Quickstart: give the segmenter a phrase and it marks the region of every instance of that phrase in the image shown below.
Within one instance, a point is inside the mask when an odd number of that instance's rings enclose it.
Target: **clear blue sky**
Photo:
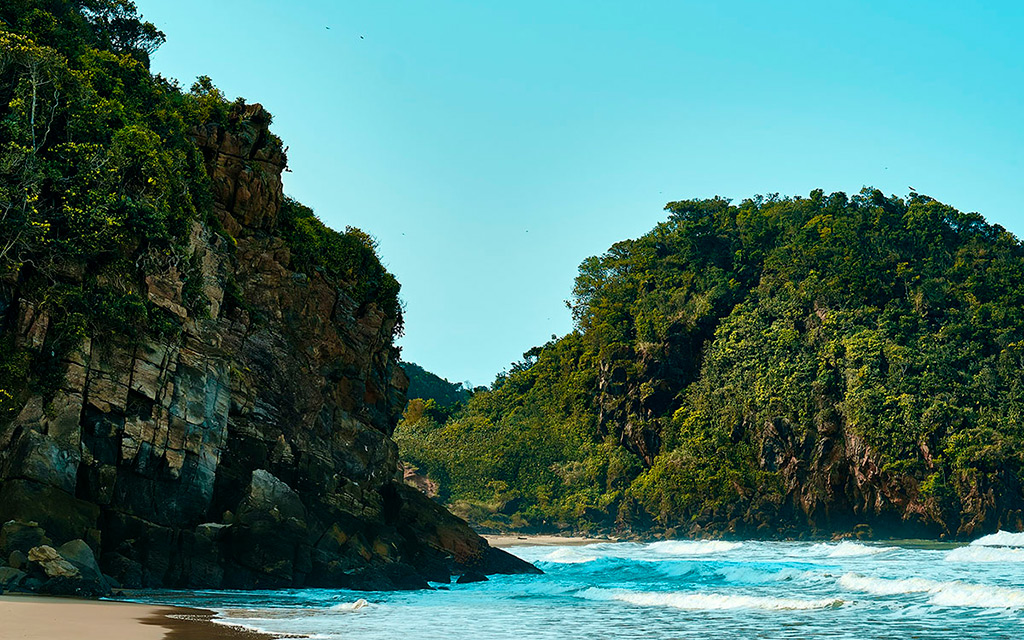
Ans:
[[[384,262],[401,281],[407,324],[402,356],[450,379],[484,384],[530,347],[572,329],[565,303],[579,262],[622,239],[643,234],[662,218],[665,201],[719,195],[738,199],[760,193],[806,194],[814,188],[857,192],[866,184],[903,195],[910,187],[1024,234],[1024,35],[1024,5],[1017,2],[605,2],[589,0],[554,2],[175,0],[137,0],[141,11],[168,34],[168,43],[154,56],[154,69],[188,84],[198,75],[209,74],[228,95],[263,103],[275,116],[274,128],[290,147],[286,192],[314,208],[331,227],[358,226],[378,238]]]

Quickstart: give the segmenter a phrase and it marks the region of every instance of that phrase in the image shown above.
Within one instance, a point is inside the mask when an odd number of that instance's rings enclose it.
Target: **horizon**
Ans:
[[[167,34],[167,43],[153,56],[153,70],[178,79],[186,88],[198,75],[209,75],[227,95],[261,103],[275,116],[274,129],[290,147],[286,192],[311,207],[331,227],[357,226],[377,238],[382,260],[402,285],[406,324],[401,357],[449,380],[488,385],[527,349],[572,330],[568,300],[578,264],[623,239],[638,237],[664,219],[665,202],[719,195],[738,201],[759,194],[807,195],[814,188],[855,193],[868,184],[888,194],[906,194],[909,187],[1019,234],[1022,224],[1014,205],[1024,196],[1019,174],[1024,134],[1015,123],[1024,99],[1024,75],[1015,34],[1024,26],[1024,8],[1006,3],[987,9],[870,2],[804,9],[797,2],[769,8],[745,1],[728,7],[565,3],[486,7],[465,3],[345,5],[317,1],[289,7],[266,1],[249,3],[141,0],[139,11]]]

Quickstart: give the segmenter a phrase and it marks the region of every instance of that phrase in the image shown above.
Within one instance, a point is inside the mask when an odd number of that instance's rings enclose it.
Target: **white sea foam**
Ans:
[[[894,579],[876,578],[854,573],[848,573],[840,578],[839,585],[848,590],[859,591],[875,595],[890,596],[920,593],[930,594],[929,602],[938,606],[955,607],[999,608],[1024,608],[1024,590],[990,585],[967,583],[958,581],[942,582],[920,578]]]
[[[591,562],[596,560],[597,556],[584,553],[576,549],[567,547],[563,547],[552,551],[538,560],[540,562],[546,562],[560,564],[577,564]]]
[[[1011,547],[973,546],[966,546],[950,550],[945,556],[945,560],[949,562],[978,563],[1024,562],[1024,549]]]
[[[941,583],[921,578],[891,579],[876,578],[854,573],[846,573],[839,580],[839,585],[844,589],[885,596],[928,592],[938,587]]]
[[[647,547],[649,551],[659,554],[678,556],[695,556],[712,555],[727,552],[741,547],[743,543],[718,540],[698,541],[673,541],[661,541],[652,543]]]
[[[217,615],[210,619],[212,623],[263,635],[272,635],[276,637],[281,632],[273,630],[282,622],[287,622],[303,616],[297,616],[298,610],[292,609],[268,610],[229,610],[225,609],[219,611]],[[319,633],[303,632],[300,636],[307,640],[324,640],[332,636]]]
[[[863,544],[849,541],[842,541],[837,544],[827,543],[819,543],[812,546],[811,551],[822,554],[832,558],[847,558],[872,556],[893,551],[897,549],[896,547],[889,547]]]
[[[630,591],[622,589],[589,588],[576,595],[582,598],[593,600],[611,600],[624,602],[640,606],[666,607],[690,610],[721,610],[744,609],[779,610],[803,610],[833,608],[843,605],[843,601],[839,599],[819,599],[815,600],[765,597],[716,593],[660,592]]]
[[[339,603],[329,608],[333,611],[358,611],[371,605],[366,599],[360,598],[353,602]]]
[[[1024,532],[1015,533],[1004,531],[1000,531],[996,533],[984,536],[970,543],[970,547],[1024,547]]]
[[[945,556],[946,561],[954,562],[979,563],[1024,562],[1024,533],[1015,533],[1000,531],[994,534],[987,535],[972,542],[968,545],[951,550]]]

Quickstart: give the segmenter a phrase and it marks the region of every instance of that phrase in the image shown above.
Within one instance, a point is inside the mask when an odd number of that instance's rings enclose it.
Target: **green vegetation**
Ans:
[[[376,303],[386,315],[400,317],[399,283],[382,265],[376,253],[377,243],[370,235],[354,227],[347,227],[343,234],[327,227],[316,217],[313,211],[290,198],[286,198],[278,218],[278,231],[291,247],[295,269],[305,273],[320,272],[331,281],[336,282],[361,307],[371,302]],[[400,322],[395,331],[402,330]]]
[[[208,317],[209,311],[199,259],[188,241],[197,223],[227,238],[228,250],[235,245],[214,213],[211,188],[203,157],[192,138],[197,128],[213,123],[235,132],[241,127],[245,101],[229,102],[207,77],[201,77],[186,93],[173,81],[149,72],[149,56],[164,42],[164,34],[139,16],[133,3],[126,0],[10,0],[0,4],[0,331],[13,325],[21,297],[47,312],[51,321],[43,348],[30,348],[0,333],[0,425],[20,407],[29,388],[49,393],[59,384],[58,363],[86,337],[129,340],[146,335],[172,339],[182,331],[182,321],[147,300],[146,275],[179,273],[183,281],[182,301],[192,318]],[[372,239],[355,228],[339,234],[323,226],[308,209],[289,199],[281,218],[282,231],[300,270],[317,270],[362,306],[374,301],[385,313],[400,317],[397,281],[379,264]],[[227,293],[225,309],[246,308],[243,291],[229,274],[222,284]],[[256,110],[254,125],[269,125],[269,114]]]
[[[436,405],[448,410],[459,408],[468,401],[474,390],[465,388],[462,383],[452,383],[445,379],[433,374],[414,363],[402,362],[401,366],[409,379],[409,388],[406,396],[412,399],[432,400]]]
[[[462,511],[491,526],[673,527],[737,515],[737,508],[775,513],[783,506],[786,481],[770,442],[809,458],[840,434],[867,444],[884,472],[905,488],[906,495],[953,520],[981,493],[1020,509],[1024,437],[1024,246],[1006,230],[919,194],[898,199],[867,188],[856,196],[815,191],[805,198],[756,197],[734,205],[723,199],[672,202],[667,220],[641,238],[618,243],[605,254],[583,261],[570,304],[577,328],[571,334],[533,350],[447,422],[410,411],[397,433],[403,456],[440,483],[445,501],[473,506]]]

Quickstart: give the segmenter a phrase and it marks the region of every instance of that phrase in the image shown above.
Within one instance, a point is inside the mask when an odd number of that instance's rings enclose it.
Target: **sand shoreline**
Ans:
[[[619,542],[620,539],[609,537],[593,537],[548,535],[489,534],[488,534],[483,536],[492,547],[503,548],[518,546],[580,546],[589,544]]]
[[[0,617],[2,621],[3,637],[21,640],[259,640],[286,637],[258,633],[241,628],[212,622],[215,613],[209,610],[100,600],[84,600],[19,594],[15,595],[0,595]]]

